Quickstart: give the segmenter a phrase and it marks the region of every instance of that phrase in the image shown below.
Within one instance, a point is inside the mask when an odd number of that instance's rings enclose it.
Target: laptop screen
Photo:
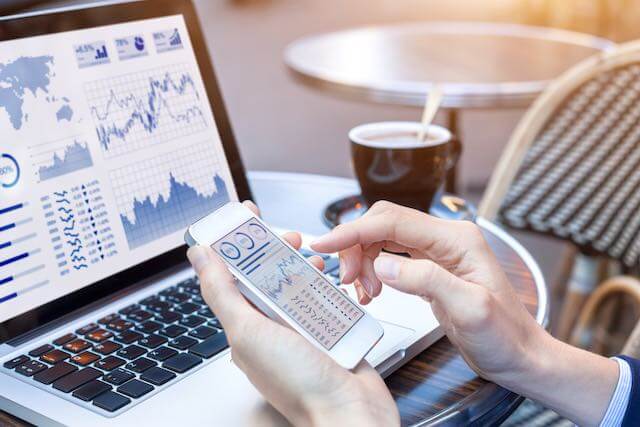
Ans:
[[[238,198],[232,175],[184,17],[179,14],[16,39],[0,43],[0,247],[0,323],[142,263],[182,245],[184,231],[189,224],[229,201]]]

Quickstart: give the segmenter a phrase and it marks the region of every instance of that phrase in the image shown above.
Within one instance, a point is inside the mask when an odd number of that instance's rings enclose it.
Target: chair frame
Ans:
[[[640,40],[618,45],[610,50],[600,52],[580,62],[551,83],[536,100],[520,121],[511,136],[495,168],[478,209],[478,215],[491,220],[496,219],[500,206],[524,159],[528,150],[554,113],[570,94],[595,76],[613,69],[633,63],[640,63]],[[554,325],[556,336],[563,340],[569,339],[578,314],[589,295],[603,277],[594,278],[593,283],[582,285],[575,278],[585,274],[577,269],[587,267],[587,271],[595,269],[599,260],[578,252],[571,263],[564,263],[573,266],[573,270],[562,273],[570,279],[559,285],[566,289],[567,282],[572,284],[565,292],[565,301],[558,320]],[[576,259],[581,262],[575,264]]]
[[[527,151],[560,104],[575,90],[584,83],[595,76],[606,71],[635,62],[640,63],[640,41],[635,41],[621,44],[610,50],[600,52],[580,62],[551,83],[532,105],[520,121],[512,134],[506,147],[495,168],[478,209],[478,215],[493,221],[496,218],[500,205],[517,173],[519,167],[524,159]]]

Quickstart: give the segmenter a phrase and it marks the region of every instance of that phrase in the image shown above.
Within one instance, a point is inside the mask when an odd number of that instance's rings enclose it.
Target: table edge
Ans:
[[[356,95],[375,102],[386,102],[395,104],[422,106],[432,84],[427,82],[413,81],[366,81],[351,79],[314,67],[309,67],[297,60],[295,53],[304,43],[326,37],[333,37],[349,33],[372,32],[383,30],[400,32],[422,27],[431,27],[434,32],[447,33],[464,31],[474,33],[504,35],[554,41],[577,46],[588,47],[600,52],[605,52],[615,48],[617,44],[607,39],[590,34],[562,29],[513,23],[478,21],[441,21],[408,22],[374,26],[366,26],[306,36],[293,41],[286,46],[283,53],[284,62],[293,75],[309,85],[321,88],[337,89],[347,94]],[[479,83],[463,82],[440,82],[444,92],[442,108],[475,108],[526,107],[549,84],[549,80],[530,80],[519,82]]]

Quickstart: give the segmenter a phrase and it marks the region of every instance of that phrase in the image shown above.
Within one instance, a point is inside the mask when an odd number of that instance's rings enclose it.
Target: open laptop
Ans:
[[[250,199],[251,195],[195,12],[190,0],[159,0],[128,3],[103,3],[97,6],[10,17],[0,20],[0,212],[0,409],[38,425],[267,425],[284,423],[284,419],[268,406],[231,359],[223,329],[200,296],[198,283],[186,261],[182,235],[191,222],[231,200]],[[366,309],[384,325],[385,336],[366,358],[385,376],[443,335],[428,305],[423,300],[388,289]],[[326,273],[337,278],[338,265],[328,259]]]

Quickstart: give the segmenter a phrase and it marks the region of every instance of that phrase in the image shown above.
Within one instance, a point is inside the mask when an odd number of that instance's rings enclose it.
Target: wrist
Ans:
[[[400,426],[399,413],[391,395],[380,396],[376,395],[372,396],[362,391],[356,390],[339,399],[322,399],[322,401],[306,402],[305,421],[299,425],[310,425],[316,427],[333,427],[337,425],[349,425],[356,426],[360,425],[375,426]]]

